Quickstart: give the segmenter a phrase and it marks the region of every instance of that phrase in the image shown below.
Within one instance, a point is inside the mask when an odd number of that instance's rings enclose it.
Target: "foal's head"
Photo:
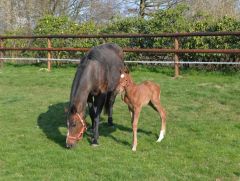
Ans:
[[[131,75],[130,76],[128,69],[127,72],[124,68],[124,71],[121,71],[120,78],[118,86],[118,90],[121,92],[123,92],[125,88],[129,86],[129,85],[133,83],[133,81]]]
[[[87,126],[85,120],[84,121],[83,116],[78,113],[76,107],[73,105],[70,110],[68,116],[67,124],[68,128],[68,131],[66,141],[66,147],[68,148],[72,148],[77,142],[78,141],[82,139],[84,131],[85,132],[87,128]]]

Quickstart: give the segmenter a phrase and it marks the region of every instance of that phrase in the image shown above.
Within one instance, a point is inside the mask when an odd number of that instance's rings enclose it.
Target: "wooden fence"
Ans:
[[[52,51],[74,51],[87,52],[90,48],[83,47],[81,48],[65,47],[67,48],[57,47],[52,47],[51,39],[66,39],[71,38],[78,39],[95,38],[99,39],[100,38],[105,40],[106,42],[108,38],[161,38],[168,37],[173,38],[174,42],[174,48],[169,48],[165,49],[159,48],[133,48],[123,47],[123,52],[154,53],[174,53],[174,57],[175,77],[179,76],[179,53],[212,53],[235,54],[240,54],[240,49],[183,49],[179,48],[179,38],[185,37],[200,36],[233,36],[240,37],[240,32],[193,32],[191,33],[172,33],[150,34],[112,34],[90,35],[51,35],[29,36],[0,36],[0,55],[2,59],[4,51],[46,51],[48,52],[47,56],[48,60],[48,70],[51,71],[51,63]],[[8,39],[46,39],[47,48],[37,47],[26,47],[22,48],[14,47],[4,47],[4,40]]]

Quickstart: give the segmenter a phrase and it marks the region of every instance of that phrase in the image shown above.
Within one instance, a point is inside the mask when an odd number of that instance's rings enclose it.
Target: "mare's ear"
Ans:
[[[75,105],[72,105],[70,109],[70,113],[72,114],[76,114],[77,113],[77,109],[76,109]]]

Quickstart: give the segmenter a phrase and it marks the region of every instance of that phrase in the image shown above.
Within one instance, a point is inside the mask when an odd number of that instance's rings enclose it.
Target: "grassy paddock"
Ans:
[[[232,76],[215,73],[185,72],[180,79],[173,79],[167,69],[150,71],[136,69],[131,73],[137,83],[147,79],[160,83],[162,88],[161,100],[167,111],[167,134],[162,143],[156,143],[160,125],[160,120],[158,114],[148,106],[141,113],[139,124],[137,152],[131,152],[132,133],[129,114],[126,105],[123,104],[118,95],[114,109],[114,116],[115,128],[106,127],[106,116],[102,115],[100,127],[100,146],[96,148],[90,147],[89,135],[85,134],[83,139],[73,151],[65,149],[65,142],[66,128],[64,110],[69,97],[71,83],[76,69],[72,67],[55,69],[51,72],[39,71],[40,67],[32,66],[22,66],[17,67],[6,65],[0,72],[0,180],[95,180],[208,180],[240,180],[240,74]],[[91,121],[88,116],[88,124]]]

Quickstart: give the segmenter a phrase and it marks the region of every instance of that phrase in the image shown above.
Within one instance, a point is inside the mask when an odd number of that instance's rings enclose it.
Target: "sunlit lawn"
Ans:
[[[162,89],[161,100],[167,111],[167,131],[165,139],[160,143],[156,143],[160,127],[160,120],[158,114],[148,106],[141,113],[139,124],[137,152],[131,152],[132,133],[129,114],[126,106],[118,95],[114,108],[114,118],[115,128],[107,127],[106,122],[106,116],[102,115],[100,129],[100,146],[95,148],[90,145],[89,139],[90,133],[85,134],[83,139],[74,150],[65,149],[65,141],[66,129],[64,109],[68,101],[72,81],[76,68],[71,67],[65,68],[54,68],[52,72],[39,71],[40,67],[34,66],[18,66],[6,65],[0,72],[0,180],[110,180],[217,180],[240,180],[240,74],[226,75],[218,73],[188,72],[183,73],[181,78],[173,79],[168,69],[160,68],[153,71],[146,71],[146,69],[138,69],[131,72],[135,81],[152,80],[160,84]],[[88,123],[91,123],[88,116]]]

